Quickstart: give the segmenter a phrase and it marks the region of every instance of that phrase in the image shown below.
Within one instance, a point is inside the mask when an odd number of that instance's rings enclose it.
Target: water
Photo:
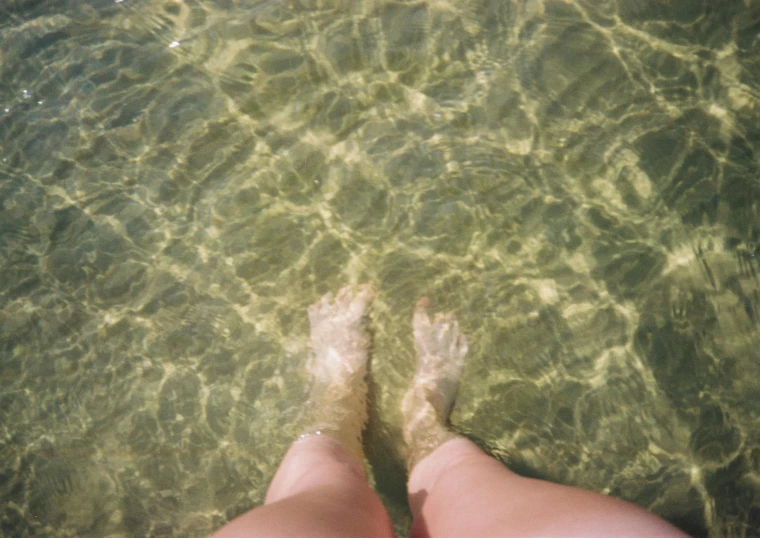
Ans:
[[[302,426],[308,304],[349,282],[372,282],[379,292],[372,313],[372,406],[366,446],[376,485],[402,537],[409,524],[398,448],[399,402],[413,369],[411,314],[416,297],[429,295],[434,310],[455,310],[471,344],[452,423],[488,450],[521,471],[619,496],[653,510],[696,535],[760,536],[760,282],[760,164],[760,6],[757,2],[569,1],[384,2],[314,1],[6,1],[0,11],[0,483],[2,536],[203,536],[261,501],[282,454]]]

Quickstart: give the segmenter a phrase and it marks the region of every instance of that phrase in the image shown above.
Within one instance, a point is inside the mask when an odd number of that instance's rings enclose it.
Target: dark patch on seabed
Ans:
[[[760,4],[750,0],[667,2],[660,0],[399,1],[10,0],[0,7],[0,534],[7,537],[203,536],[262,501],[277,464],[303,422],[308,304],[348,282],[371,282],[379,292],[369,319],[373,336],[371,416],[365,444],[375,483],[402,537],[410,526],[399,449],[399,402],[414,366],[410,321],[414,299],[427,294],[435,310],[455,311],[471,346],[451,423],[486,449],[522,472],[619,496],[651,510],[697,536],[760,536],[760,38]]]

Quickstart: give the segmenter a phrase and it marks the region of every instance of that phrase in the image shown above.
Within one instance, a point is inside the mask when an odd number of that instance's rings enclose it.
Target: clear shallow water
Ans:
[[[760,536],[760,330],[758,145],[760,141],[760,6],[755,2],[320,2],[125,2],[10,2],[0,9],[0,480],[2,534],[9,536],[202,536],[263,500],[268,481],[302,423],[308,304],[347,282],[373,282],[379,293],[370,318],[373,335],[372,408],[366,447],[375,482],[402,536],[408,524],[397,446],[400,398],[414,367],[410,320],[414,299],[427,294],[435,308],[456,311],[470,340],[470,353],[452,423],[490,451],[525,472],[627,498],[702,536]]]

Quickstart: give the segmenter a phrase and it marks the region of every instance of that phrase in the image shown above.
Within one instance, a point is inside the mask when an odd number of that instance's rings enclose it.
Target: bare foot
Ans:
[[[316,382],[327,384],[344,382],[348,377],[357,374],[363,375],[366,370],[368,354],[369,337],[364,326],[364,315],[374,295],[371,285],[365,284],[359,287],[358,292],[354,293],[351,286],[346,286],[340,290],[334,300],[331,292],[327,294],[309,308],[308,312],[311,329],[310,338],[311,353],[306,368]]]
[[[306,367],[313,381],[307,409],[310,414],[311,422],[304,435],[317,433],[330,435],[336,439],[361,461],[363,457],[361,435],[368,416],[366,401],[367,386],[366,379],[369,345],[369,336],[364,325],[366,311],[374,295],[373,288],[365,283],[355,293],[350,285],[342,288],[335,297],[329,292],[308,309],[311,330],[310,337],[310,352]]]
[[[456,436],[446,426],[461,375],[467,350],[467,342],[453,313],[436,314],[432,322],[427,314],[428,300],[423,297],[418,301],[413,318],[413,330],[418,357],[417,370],[410,386],[402,402],[402,412],[404,420],[404,436],[408,450],[407,464],[409,471],[422,458],[446,441]]]
[[[445,422],[450,412],[460,379],[468,347],[466,338],[460,331],[458,322],[452,312],[435,314],[432,324],[427,312],[428,300],[424,296],[417,303],[413,319],[413,330],[418,357],[418,366],[413,383],[424,385],[431,394],[433,404],[441,420]]]

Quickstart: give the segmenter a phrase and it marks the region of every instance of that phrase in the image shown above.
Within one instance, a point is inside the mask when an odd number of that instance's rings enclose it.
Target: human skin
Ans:
[[[371,538],[390,538],[394,536],[390,519],[379,498],[366,482],[362,463],[336,440],[328,435],[311,435],[297,441],[291,446],[279,467],[267,493],[265,504],[249,511],[231,522],[214,534],[213,538],[287,537],[342,538],[366,537]]]
[[[687,535],[648,511],[629,503],[594,492],[517,475],[469,441],[450,430],[447,422],[468,347],[453,313],[428,316],[426,298],[418,301],[412,321],[419,366],[402,403],[403,431],[407,457],[409,503],[413,518],[411,538],[515,537],[682,537]],[[346,286],[333,298],[330,293],[309,308],[312,353],[306,368],[315,380],[310,404],[316,407],[314,425],[289,448],[268,490],[265,504],[240,516],[214,534],[213,538],[270,537],[393,538],[392,522],[380,500],[366,482],[360,438],[366,419],[366,370],[369,340],[361,321],[374,293],[367,285],[355,292]]]

